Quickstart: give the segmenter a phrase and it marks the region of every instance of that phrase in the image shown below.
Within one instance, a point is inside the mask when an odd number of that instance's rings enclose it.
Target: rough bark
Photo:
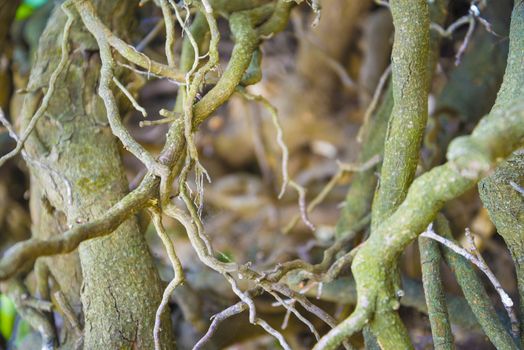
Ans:
[[[435,350],[454,349],[453,342],[453,335],[451,330],[444,292],[444,288],[440,274],[440,266],[442,258],[439,248],[438,243],[428,238],[420,237],[418,240],[420,250],[424,290],[431,327],[434,346]]]
[[[490,217],[497,228],[498,233],[503,237],[509,249],[515,265],[517,277],[520,303],[521,334],[523,329],[524,303],[524,194],[517,189],[524,187],[524,154],[522,151],[515,154],[496,170],[494,174],[480,182],[478,187],[481,198],[484,205],[488,210]]]
[[[72,226],[98,218],[127,193],[128,186],[123,169],[119,146],[108,125],[104,107],[97,94],[100,64],[96,46],[78,18],[73,25],[71,35],[70,61],[58,81],[46,115],[38,124],[27,145],[28,152],[44,166],[31,165],[32,174],[37,180],[33,185],[43,188],[42,198],[49,204],[50,211],[63,214],[65,226]],[[146,244],[134,217],[126,221],[110,236],[85,242],[80,245],[79,252],[84,281],[81,296],[85,317],[85,349],[152,348],[155,311],[161,299],[162,287]],[[36,61],[32,70],[28,89],[32,92],[25,98],[22,124],[26,126],[39,99],[39,90],[47,88],[50,74],[58,64],[60,53],[60,44],[66,16],[58,7],[49,22],[41,38]],[[136,1],[95,1],[95,6],[102,19],[115,33],[124,34],[133,24],[133,12]],[[165,319],[166,328],[162,333],[162,343],[167,348],[172,348],[171,329]]]

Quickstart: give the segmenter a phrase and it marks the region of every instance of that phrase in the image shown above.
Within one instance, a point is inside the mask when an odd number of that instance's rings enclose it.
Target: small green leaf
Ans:
[[[0,294],[0,332],[5,339],[9,339],[12,333],[16,315],[16,310],[14,304],[6,295]]]
[[[233,262],[234,260],[233,254],[230,252],[218,252],[217,255],[217,259],[222,262],[225,263]]]

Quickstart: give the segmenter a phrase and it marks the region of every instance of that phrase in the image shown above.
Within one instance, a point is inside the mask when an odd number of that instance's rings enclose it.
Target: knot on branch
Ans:
[[[460,173],[460,175],[468,179],[477,179],[490,170],[492,161],[491,152],[483,146],[483,144],[476,139],[469,136],[463,136],[455,139],[450,145],[447,153],[447,157],[451,164],[455,165],[456,170]]]

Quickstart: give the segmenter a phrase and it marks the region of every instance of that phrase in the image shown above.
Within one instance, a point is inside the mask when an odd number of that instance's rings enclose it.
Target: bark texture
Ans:
[[[524,194],[518,191],[524,186],[524,153],[521,151],[515,154],[496,170],[494,174],[479,183],[479,191],[483,204],[488,210],[491,219],[496,226],[498,232],[504,239],[509,249],[515,264],[517,277],[520,303],[520,307],[521,333],[523,328],[522,322],[524,314],[524,205]]]
[[[57,82],[54,93],[45,116],[40,120],[27,145],[30,154],[37,162],[32,163],[33,186],[43,188],[40,198],[32,199],[45,201],[48,212],[53,214],[57,223],[62,218],[61,225],[69,227],[97,219],[128,192],[119,146],[108,125],[105,108],[97,95],[100,64],[98,48],[77,17],[71,31],[69,62]],[[82,243],[78,250],[84,279],[81,292],[81,298],[85,316],[84,348],[89,349],[153,349],[153,329],[155,312],[162,295],[162,286],[146,244],[134,217],[122,223],[112,235]],[[66,17],[61,8],[57,7],[41,38],[37,57],[32,71],[28,88],[31,93],[25,98],[22,125],[26,125],[33,114],[40,96],[39,91],[48,88],[50,74],[58,64],[60,56],[60,46]],[[123,36],[133,26],[133,12],[137,1],[94,1],[95,7],[102,20],[117,34]],[[166,349],[173,348],[170,327],[166,327],[161,336]],[[40,228],[41,233],[46,229],[44,220]]]

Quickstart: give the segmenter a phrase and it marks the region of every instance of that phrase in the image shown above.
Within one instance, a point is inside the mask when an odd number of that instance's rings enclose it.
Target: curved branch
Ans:
[[[394,287],[389,281],[390,272],[404,248],[416,238],[435,218],[438,212],[446,202],[459,196],[472,187],[494,167],[500,159],[506,157],[524,143],[524,74],[522,67],[524,56],[524,39],[521,34],[524,30],[524,3],[515,3],[510,34],[510,53],[504,80],[495,105],[490,114],[484,117],[470,136],[456,138],[449,147],[447,163],[432,170],[416,179],[411,186],[405,199],[395,212],[387,219],[378,224],[373,233],[356,255],[352,268],[357,285],[358,299],[357,309],[364,307],[372,309],[375,313],[388,312],[398,309],[399,304]],[[323,343],[331,346],[320,346],[315,349],[334,349],[340,342],[327,342],[324,338]],[[340,326],[342,331],[347,328]]]

